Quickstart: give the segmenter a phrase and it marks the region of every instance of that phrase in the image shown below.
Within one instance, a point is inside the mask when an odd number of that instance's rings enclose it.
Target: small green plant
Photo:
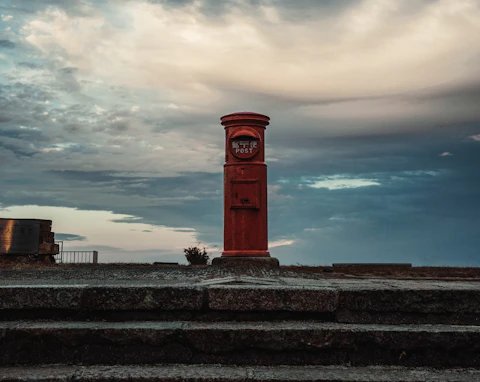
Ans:
[[[200,247],[196,246],[195,247],[191,247],[187,248],[184,249],[185,256],[190,265],[204,265],[208,264],[209,260],[209,256],[204,246],[202,250]]]

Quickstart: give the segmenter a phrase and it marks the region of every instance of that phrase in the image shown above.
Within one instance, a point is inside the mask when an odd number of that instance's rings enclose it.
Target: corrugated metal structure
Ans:
[[[54,232],[51,232],[52,220],[34,219],[8,219],[0,218],[0,255],[56,255],[59,251],[59,246],[55,243],[54,236]]]

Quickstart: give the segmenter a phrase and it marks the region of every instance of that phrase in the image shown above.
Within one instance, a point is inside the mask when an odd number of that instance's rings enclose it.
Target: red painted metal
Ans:
[[[264,134],[270,118],[261,114],[249,112],[241,112],[223,116],[220,121],[225,128],[226,136],[226,153],[224,169],[224,251],[221,257],[269,257],[268,246],[267,205],[267,167],[265,163],[264,146]]]

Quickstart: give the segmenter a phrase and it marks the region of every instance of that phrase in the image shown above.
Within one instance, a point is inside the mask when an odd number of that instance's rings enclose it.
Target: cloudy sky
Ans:
[[[223,242],[223,188],[224,131],[218,118],[234,111],[255,111],[272,117],[266,133],[269,195],[269,234],[271,254],[285,264],[330,264],[334,262],[411,262],[416,265],[447,265],[480,266],[480,0],[67,0],[0,0],[0,217],[51,218],[57,239],[65,240],[65,249],[98,249],[101,261],[184,261],[182,248],[202,242],[214,255],[220,255]]]

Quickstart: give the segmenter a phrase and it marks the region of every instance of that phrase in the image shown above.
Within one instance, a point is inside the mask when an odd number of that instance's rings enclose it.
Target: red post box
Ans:
[[[226,152],[224,170],[224,250],[221,257],[214,259],[213,264],[224,265],[255,265],[278,266],[278,260],[271,257],[268,251],[267,183],[267,166],[265,162],[264,140],[266,127],[269,123],[270,118],[261,114],[250,112],[240,112],[223,116],[221,120],[226,132]]]

